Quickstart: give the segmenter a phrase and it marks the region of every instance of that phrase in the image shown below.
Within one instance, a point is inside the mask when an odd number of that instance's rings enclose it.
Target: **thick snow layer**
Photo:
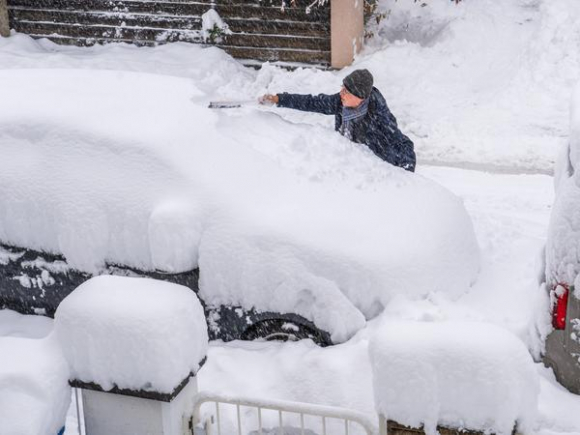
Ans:
[[[571,393],[558,383],[552,370],[541,365],[539,363],[537,369],[540,376],[539,416],[535,434],[540,435],[573,434],[580,434],[580,415],[577,410],[580,409],[580,396]]]
[[[580,178],[580,172],[576,172],[574,176],[560,181],[551,217],[546,248],[546,281],[551,285],[559,283],[572,284],[580,271],[580,260],[578,254],[580,235],[580,187],[577,182]]]
[[[22,315],[14,311],[5,309],[6,310],[0,310],[0,337],[16,337],[39,338],[45,338],[52,330],[52,320],[44,316],[30,315]]]
[[[580,272],[579,242],[580,238],[580,85],[574,93],[573,103],[571,107],[569,144],[563,148],[557,167],[555,183],[556,191],[556,197],[552,211],[546,248],[546,280],[551,285],[562,283],[572,285]]]
[[[106,276],[100,276],[87,281],[70,294],[58,307],[55,317],[55,330],[71,369],[71,379],[96,383],[108,391],[115,386],[126,389],[154,391],[162,393],[170,393],[191,373],[196,373],[207,352],[208,336],[203,309],[193,291],[183,286],[150,279]]]
[[[574,90],[570,107],[570,129],[568,141],[562,146],[555,164],[555,178],[554,182],[556,191],[558,191],[561,183],[573,175],[579,169],[580,161],[580,82]]]
[[[537,374],[531,357],[523,343],[513,335],[495,325],[471,322],[400,322],[386,321],[373,335],[370,347],[375,405],[378,413],[400,423],[415,427],[424,426],[427,434],[436,434],[436,424],[478,430],[486,430],[500,434],[510,435],[516,423],[524,433],[533,427],[537,407],[538,385]]]
[[[573,96],[571,107],[570,122],[569,151],[569,158],[574,169],[579,169],[580,161],[580,83],[575,89]]]
[[[554,201],[553,178],[545,175],[519,175],[487,173],[476,171],[437,167],[425,167],[420,169],[423,174],[446,186],[463,199],[474,224],[482,255],[482,270],[476,283],[467,294],[457,300],[449,300],[443,294],[431,295],[419,302],[407,299],[404,295],[399,295],[385,310],[391,317],[412,320],[467,320],[494,323],[507,329],[518,336],[539,360],[545,337],[551,330],[547,292],[541,287],[544,281],[546,236],[552,205]]]
[[[229,111],[207,110],[207,99],[191,80],[158,75],[112,71],[56,70],[1,70],[0,87],[4,103],[0,108],[0,149],[5,157],[0,163],[0,240],[10,244],[63,253],[74,267],[97,273],[105,262],[120,263],[147,270],[181,271],[201,266],[201,295],[207,304],[230,304],[267,311],[294,312],[314,321],[338,342],[347,339],[399,292],[415,297],[439,290],[455,297],[465,292],[476,277],[480,259],[472,225],[460,200],[436,183],[378,160],[366,147],[352,143],[326,127],[295,124],[270,111],[251,108]]]
[[[0,433],[8,435],[55,435],[64,425],[70,402],[70,388],[68,384],[69,374],[68,367],[56,338],[52,335],[41,339],[0,336]],[[32,335],[36,334],[36,327],[32,321],[31,327]],[[0,325],[5,327],[4,322],[0,319]]]
[[[568,110],[571,85],[578,79],[580,4],[577,0],[522,0],[461,2],[457,5],[446,0],[428,0],[429,7],[399,0],[391,17],[401,24],[406,9],[423,16],[424,31],[412,21],[397,34],[382,35],[377,42],[382,48],[359,57],[354,67],[371,65],[380,88],[403,129],[417,144],[420,174],[436,180],[464,199],[482,249],[482,272],[475,286],[459,300],[449,300],[442,294],[432,294],[417,301],[400,293],[387,304],[387,313],[394,318],[429,320],[464,319],[490,321],[515,333],[530,347],[537,345],[528,332],[534,325],[532,306],[546,295],[538,286],[540,267],[537,263],[543,245],[553,195],[548,177],[502,175],[424,166],[431,161],[510,171],[550,171],[558,145],[569,142]],[[40,69],[55,68],[127,71],[182,77],[194,83],[206,99],[248,99],[268,92],[336,92],[349,69],[337,72],[300,69],[291,72],[265,65],[260,71],[245,69],[218,49],[206,49],[186,44],[171,44],[154,48],[139,48],[122,45],[86,48],[58,46],[46,41],[34,41],[22,34],[0,39],[0,69]],[[208,363],[199,375],[202,389],[228,394],[251,395],[338,405],[373,413],[366,344],[355,338],[343,345],[320,349],[305,341],[297,343],[216,343],[210,348]],[[346,142],[335,143],[337,152],[329,155],[325,140],[314,140],[308,126],[332,128],[331,118],[295,112],[278,112],[287,120],[299,123],[306,141],[285,143],[257,142],[258,150],[276,163],[323,184],[333,180],[365,188],[381,178],[382,164],[372,165]],[[540,410],[535,435],[580,434],[579,398],[565,391],[542,366],[538,368],[541,375]],[[185,201],[172,200],[159,210],[174,208],[199,210]],[[241,125],[262,128],[267,123],[243,122],[249,111],[240,111]],[[15,322],[0,328],[0,333],[14,330]],[[149,237],[157,231],[154,224],[146,226]],[[170,263],[172,255],[157,255]],[[240,366],[251,368],[239,375]],[[405,37],[413,31],[417,38]],[[196,260],[194,250],[189,262]]]

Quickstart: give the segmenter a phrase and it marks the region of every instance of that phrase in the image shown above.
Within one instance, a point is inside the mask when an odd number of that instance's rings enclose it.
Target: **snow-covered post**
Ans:
[[[6,37],[10,35],[9,27],[9,23],[7,5],[7,0],[0,0],[0,36]]]
[[[523,433],[530,431],[536,418],[539,385],[537,372],[532,358],[523,342],[505,329],[489,324],[474,322],[452,322],[386,321],[374,333],[369,347],[371,359],[375,405],[379,417],[380,435],[408,433],[409,428],[419,428],[428,434],[435,434],[439,428],[460,429],[484,433],[511,434],[515,426]]]
[[[335,68],[342,68],[351,64],[356,54],[362,46],[364,35],[364,0],[331,0],[331,66]]]
[[[71,371],[71,386],[81,388],[86,435],[132,435],[137,434],[160,435],[182,435],[190,432],[190,425],[197,388],[196,375],[206,357],[208,338],[204,311],[194,292],[187,287],[151,279],[105,276],[100,276],[87,281],[65,298],[58,308],[55,317],[55,329]]]

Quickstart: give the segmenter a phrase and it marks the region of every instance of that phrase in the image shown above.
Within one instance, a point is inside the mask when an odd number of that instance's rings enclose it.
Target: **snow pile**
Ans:
[[[0,311],[0,337],[16,337],[39,338],[45,338],[52,331],[53,323],[52,319],[43,316],[33,315],[23,315],[11,310],[5,309]]]
[[[580,236],[580,173],[579,169],[580,161],[580,86],[578,86],[574,94],[570,118],[571,128],[568,146],[564,147],[556,173],[556,197],[552,211],[549,229],[549,234],[546,246],[546,280],[551,286],[558,283],[573,284],[580,271],[580,262],[578,258],[578,252]]]
[[[208,338],[204,312],[194,292],[183,286],[149,279],[105,276],[101,276],[92,279],[81,285],[62,302],[55,315],[55,329],[71,369],[71,379],[96,383],[108,391],[115,386],[124,389],[153,391],[163,393],[171,393],[191,373],[196,373],[207,352]]]
[[[189,97],[198,93],[189,82],[150,76],[125,76],[121,73],[94,73],[49,71],[45,74],[36,74],[32,71],[19,71],[22,80],[10,91],[4,88],[0,91],[8,104],[0,110],[0,145],[6,158],[2,163],[2,208],[4,212],[0,228],[0,240],[16,245],[65,254],[73,267],[93,272],[98,270],[104,260],[150,269],[161,268],[176,251],[184,253],[176,264],[165,270],[178,272],[195,266],[195,237],[179,213],[189,217],[191,210],[190,202],[184,201],[183,179],[158,156],[151,155],[148,145],[154,142],[158,147],[168,150],[177,142],[181,144],[192,139],[178,125],[188,123],[195,114],[185,110],[192,107]],[[24,93],[25,83],[43,78],[54,82],[34,97],[17,100],[16,95]],[[150,247],[146,236],[150,230],[156,240],[173,232],[181,235],[169,252],[163,249],[164,245]],[[156,216],[164,214],[168,206],[174,208],[172,226],[159,224]],[[170,107],[180,116],[160,116],[157,106]],[[14,76],[3,71],[2,77]],[[173,135],[167,137],[166,131],[174,131]],[[94,86],[85,85],[98,79]],[[199,140],[205,140],[200,131]],[[161,264],[152,263],[152,257]]]
[[[452,23],[465,14],[465,8],[459,7],[453,3],[445,1],[435,1],[425,2],[419,5],[415,2],[400,2],[396,0],[379,0],[374,13],[375,19],[367,23],[368,31],[375,37],[369,41],[371,46],[386,41],[393,43],[399,41],[405,41],[427,47],[432,46],[450,36]]]
[[[511,434],[515,424],[524,433],[532,427],[537,409],[538,381],[533,361],[524,344],[509,332],[491,324],[464,322],[385,322],[377,331],[371,342],[370,353],[373,370],[375,401],[377,412],[387,418],[412,427],[424,426],[427,434],[435,434],[437,425],[475,430],[483,430],[506,435]]]
[[[66,414],[70,403],[70,388],[68,384],[69,374],[68,367],[57,341],[51,334],[48,338],[38,339],[7,337],[0,337],[0,433],[8,435],[55,435],[64,426]]]
[[[455,297],[466,292],[478,273],[479,255],[472,225],[461,201],[440,186],[416,174],[408,173],[379,160],[365,146],[352,143],[329,128],[291,123],[269,108],[218,111],[207,109],[207,98],[190,80],[158,75],[112,71],[60,70],[1,70],[0,89],[4,103],[0,112],[0,198],[0,240],[8,244],[63,254],[73,267],[98,274],[105,263],[122,264],[145,270],[179,272],[201,266],[201,297],[210,305],[227,304],[267,311],[296,313],[316,322],[337,341],[346,340],[400,292],[416,298],[437,290]]]
[[[368,354],[368,341],[357,336],[343,344],[322,348],[307,339],[296,342],[254,342],[236,341],[227,343],[211,342],[208,354],[208,361],[198,379],[200,392],[204,393],[260,399],[290,401],[340,407],[360,412],[375,426],[377,422],[373,404],[371,370]],[[237,433],[237,415],[235,407],[220,407],[221,433]],[[241,407],[242,434],[258,433],[258,418],[256,409]],[[261,419],[264,432],[275,432],[279,425],[279,412],[263,409]],[[299,433],[301,423],[299,414],[284,413],[283,420],[286,434]],[[326,419],[327,434],[345,434],[344,420]],[[305,417],[304,422],[307,434],[322,434],[321,419]],[[349,434],[358,435],[364,433],[355,423],[349,426]],[[207,412],[215,413],[215,406],[208,407]],[[243,366],[243,377],[238,371]]]

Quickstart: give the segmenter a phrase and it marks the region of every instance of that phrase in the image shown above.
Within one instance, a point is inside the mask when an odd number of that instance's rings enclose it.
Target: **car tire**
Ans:
[[[298,341],[304,339],[310,339],[320,346],[325,347],[332,344],[321,332],[307,325],[294,321],[273,318],[259,321],[253,324],[244,331],[241,338],[243,340],[287,341]]]

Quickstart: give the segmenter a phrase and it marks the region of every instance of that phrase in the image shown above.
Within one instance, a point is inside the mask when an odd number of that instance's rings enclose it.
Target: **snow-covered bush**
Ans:
[[[232,33],[227,24],[226,24],[215,9],[210,9],[202,15],[202,34],[203,40],[212,44],[222,42],[222,37]]]
[[[375,404],[378,413],[384,417],[412,427],[424,427],[428,435],[437,434],[436,425],[510,435],[517,422],[520,433],[525,433],[532,428],[535,418],[539,388],[539,382],[534,363],[523,342],[508,331],[491,324],[464,322],[392,322],[386,321],[373,335],[370,346]]]

